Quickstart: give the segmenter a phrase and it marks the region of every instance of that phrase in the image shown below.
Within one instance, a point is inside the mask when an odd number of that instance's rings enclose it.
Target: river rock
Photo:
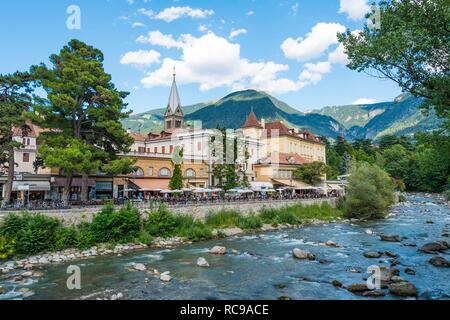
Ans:
[[[364,257],[369,258],[379,258],[384,254],[380,252],[376,252],[370,251],[371,252],[366,252],[362,255],[364,255]]]
[[[173,279],[172,278],[169,274],[163,274],[160,276],[160,280],[164,282],[169,282]]]
[[[335,287],[342,287],[342,283],[338,280],[334,279],[336,280],[334,280],[330,283]]]
[[[133,267],[135,270],[140,271],[144,271],[146,270],[146,266],[145,265],[141,263],[136,263],[138,264],[134,264]]]
[[[361,293],[369,290],[366,283],[361,283],[357,284],[352,284],[347,287],[347,290],[353,293]]]
[[[208,267],[210,266],[208,262],[207,262],[205,258],[201,257],[200,256],[197,260],[197,266],[202,267]]]
[[[401,240],[401,236],[397,235],[391,235],[381,234],[380,237],[381,241],[396,242],[400,242]]]
[[[399,256],[395,253],[390,251],[387,251],[386,250],[385,255],[389,257],[394,258],[395,258]]]
[[[209,250],[209,253],[214,254],[220,255],[224,255],[226,252],[226,247],[220,246],[215,246]]]
[[[315,255],[307,251],[299,249],[300,248],[294,248],[292,252],[293,252],[293,256],[298,259],[306,259],[313,260],[315,259]]]
[[[441,252],[447,250],[448,247],[446,243],[442,241],[439,241],[428,243],[422,246],[419,250],[425,253],[430,253],[432,254],[437,252]]]
[[[450,267],[450,261],[449,261],[444,258],[440,256],[433,256],[429,261],[429,263],[437,267]]]
[[[325,245],[329,247],[339,247],[339,246],[336,242],[329,240],[325,242]]]
[[[21,288],[15,291],[21,293],[26,293],[30,291],[30,289],[28,288]]]
[[[33,269],[33,265],[31,264],[25,264],[24,269],[30,271],[28,270],[32,270]]]
[[[227,237],[228,237],[241,234],[243,233],[243,230],[239,228],[235,227],[236,228],[228,228],[221,230],[222,233]]]
[[[384,291],[380,290],[369,290],[371,291],[366,291],[361,294],[365,297],[384,297],[385,295]]]
[[[34,272],[33,273],[33,277],[43,277],[44,275],[44,273],[40,271],[36,271]]]
[[[399,276],[392,276],[390,280],[395,283],[405,282],[405,279]]]
[[[38,263],[41,264],[48,264],[49,262],[49,260],[45,257],[41,257],[40,259],[39,257]]]
[[[4,294],[5,292],[6,294],[6,289],[2,287],[0,287],[0,295]]]
[[[389,284],[388,287],[390,293],[395,296],[400,296],[404,297],[417,296],[417,290],[413,283],[404,281],[406,282],[395,283]]]
[[[404,272],[409,275],[415,275],[416,273],[412,268],[406,267],[408,268],[405,268]]]
[[[27,272],[24,272],[20,275],[23,277],[30,277],[34,274],[30,271],[25,271]]]

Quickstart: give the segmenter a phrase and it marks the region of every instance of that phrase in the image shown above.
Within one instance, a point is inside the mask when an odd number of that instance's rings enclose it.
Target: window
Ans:
[[[171,175],[171,171],[167,168],[161,168],[159,172],[159,176],[162,177],[169,177]]]
[[[154,147],[154,153],[157,154],[158,152],[158,147]]]
[[[171,121],[167,121],[166,123],[166,127],[169,129],[171,129],[172,125],[172,122]]]
[[[148,170],[148,174],[149,176],[153,176],[153,167],[149,167]]]
[[[199,172],[200,176],[204,176],[204,169],[200,169]]]
[[[132,173],[133,176],[144,176],[144,172],[142,168],[138,167],[136,167]]]
[[[28,137],[27,141],[27,145],[30,145],[30,139]]]
[[[175,127],[177,128],[181,128],[181,121],[177,120],[175,122]]]
[[[165,154],[165,150],[166,152],[165,148],[166,149],[164,145],[162,148],[162,154]]]
[[[30,160],[30,154],[28,153],[23,153],[23,161],[24,163],[28,163]]]
[[[203,143],[199,142],[197,144],[197,150],[200,151],[202,150],[202,144]]]
[[[196,173],[194,169],[189,168],[189,170],[188,168],[185,172],[185,176],[190,178],[191,177],[195,177],[196,175]]]
[[[27,139],[23,138],[22,143],[24,145],[26,145],[26,140]]]
[[[173,154],[174,148],[172,144],[170,147],[170,154]]]

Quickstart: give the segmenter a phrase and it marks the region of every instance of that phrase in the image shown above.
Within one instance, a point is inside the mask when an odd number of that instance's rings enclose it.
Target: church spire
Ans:
[[[173,80],[169,98],[165,114],[165,125],[164,127],[166,131],[171,131],[175,129],[182,129],[184,126],[184,115],[183,111],[181,107],[181,102],[178,91],[176,81],[176,71],[174,66],[173,73]]]
[[[173,73],[173,80],[170,94],[166,112],[168,112],[171,114],[175,112],[179,106],[181,109],[181,102],[178,91],[176,83],[176,71],[174,66]]]

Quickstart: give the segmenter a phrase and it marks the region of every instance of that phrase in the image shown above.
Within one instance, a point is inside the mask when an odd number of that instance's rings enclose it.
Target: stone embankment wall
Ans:
[[[311,199],[272,201],[263,201],[241,202],[205,204],[169,206],[169,210],[177,214],[187,214],[192,215],[197,219],[203,219],[207,214],[217,212],[223,210],[235,210],[240,212],[245,215],[260,212],[265,209],[286,207],[296,204],[311,205],[315,204],[328,203],[335,207],[335,198],[327,198],[325,199]],[[85,221],[90,222],[94,214],[100,211],[102,207],[89,207],[87,208],[81,208],[62,210],[37,211],[31,213],[42,213],[50,217],[54,217],[62,220],[65,225],[79,224],[80,222]],[[147,213],[152,208],[149,206],[140,208],[141,215],[145,218]],[[10,212],[0,211],[0,220]]]

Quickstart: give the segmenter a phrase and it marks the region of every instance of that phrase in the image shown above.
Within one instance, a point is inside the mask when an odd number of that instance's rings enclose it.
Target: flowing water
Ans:
[[[450,228],[450,208],[434,196],[410,195],[406,203],[393,207],[389,219],[360,223],[348,222],[313,225],[295,229],[277,231],[204,242],[163,250],[154,249],[131,253],[123,256],[104,256],[81,261],[77,264],[81,269],[81,290],[68,290],[66,286],[68,264],[61,264],[44,268],[44,277],[29,283],[26,287],[36,294],[26,299],[76,299],[88,296],[95,299],[94,293],[103,292],[103,296],[109,296],[120,291],[126,299],[276,299],[283,296],[295,299],[367,299],[353,294],[342,288],[335,288],[331,283],[335,278],[345,285],[365,282],[367,267],[375,264],[389,266],[389,258],[369,259],[362,256],[365,251],[390,251],[396,253],[401,264],[396,266],[403,278],[415,284],[419,293],[419,299],[450,299],[450,268],[437,268],[427,262],[433,256],[419,252],[418,248],[425,243],[437,240],[448,240],[440,235]],[[156,277],[145,272],[130,271],[131,263],[144,263],[151,269],[157,269],[162,272],[169,271],[174,280],[164,284]],[[312,252],[317,256],[317,261],[303,261],[292,258],[292,249],[297,247]],[[395,234],[408,238],[399,243],[379,241],[378,233]],[[238,252],[217,256],[208,253],[208,249],[216,245],[226,246],[229,252],[234,249]],[[18,288],[12,282],[0,282],[1,286],[11,291],[3,297],[13,298],[18,296],[13,291]],[[195,261],[201,256],[209,260],[210,268],[198,268]],[[340,244],[339,248],[323,246],[328,239]],[[403,270],[408,267],[417,273],[409,276]],[[443,258],[450,259],[450,253],[442,253]],[[383,299],[395,299],[388,293]],[[413,242],[417,247],[408,246]]]

